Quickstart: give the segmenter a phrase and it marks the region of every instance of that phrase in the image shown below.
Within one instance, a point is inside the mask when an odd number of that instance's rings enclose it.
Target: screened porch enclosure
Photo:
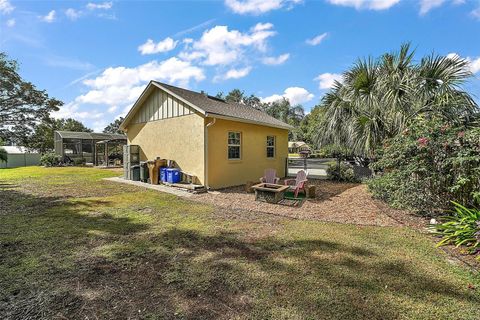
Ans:
[[[123,156],[122,149],[123,145],[127,144],[127,139],[125,135],[118,134],[98,133],[77,132],[63,131],[55,131],[54,136],[55,153],[60,156],[64,162],[73,162],[73,164],[89,164],[97,166],[121,166],[123,162]]]

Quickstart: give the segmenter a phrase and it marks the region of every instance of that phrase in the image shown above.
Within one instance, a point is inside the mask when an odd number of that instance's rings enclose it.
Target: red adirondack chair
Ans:
[[[305,186],[308,180],[307,179],[307,172],[303,170],[299,170],[301,171],[298,171],[295,179],[287,179],[284,181],[285,185],[290,186],[290,189],[292,189],[294,193],[294,194],[295,199],[298,195],[299,191],[303,191],[306,194]]]
[[[269,169],[271,168],[264,170],[264,176],[260,178],[260,182],[265,183],[276,184],[279,182],[280,178],[276,177],[276,170],[274,169]]]

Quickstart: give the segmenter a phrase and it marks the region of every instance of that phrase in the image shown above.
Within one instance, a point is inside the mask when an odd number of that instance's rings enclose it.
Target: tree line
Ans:
[[[262,111],[294,127],[289,134],[289,140],[305,141],[316,149],[327,146],[335,146],[339,149],[368,159],[373,158],[385,140],[394,137],[404,130],[411,122],[420,117],[439,118],[458,124],[473,123],[478,117],[478,106],[470,95],[461,88],[471,75],[467,61],[457,56],[452,57],[438,56],[433,54],[422,58],[417,63],[414,59],[415,53],[408,44],[403,44],[398,52],[387,53],[376,59],[370,57],[358,60],[353,66],[343,73],[342,82],[336,81],[333,87],[307,115],[302,105],[293,105],[285,98],[269,103],[262,102],[260,98],[253,94],[248,95],[240,89],[234,89],[226,94],[220,92],[215,96],[230,102],[240,103]],[[22,79],[18,73],[18,63],[14,60],[10,60],[5,53],[0,53],[0,139],[7,142],[14,142],[43,152],[53,148],[53,132],[58,130],[91,132],[92,131],[76,119],[53,119],[51,113],[59,110],[63,103],[57,99],[49,97],[45,90],[38,90],[33,84]],[[124,118],[118,118],[107,126],[103,131],[110,133],[123,133],[118,129]]]
[[[0,54],[0,145],[5,144],[14,144],[23,146],[44,153],[54,148],[54,131],[63,131],[92,132],[93,130],[87,127],[79,121],[73,118],[59,119],[52,117],[51,113],[59,110],[63,102],[54,98],[50,97],[46,91],[37,89],[35,85],[23,79],[19,74],[19,65],[17,61],[9,58],[3,51]],[[118,118],[102,130],[106,133],[122,133],[118,127],[124,118]],[[2,160],[7,156],[4,150],[0,152],[0,160]]]

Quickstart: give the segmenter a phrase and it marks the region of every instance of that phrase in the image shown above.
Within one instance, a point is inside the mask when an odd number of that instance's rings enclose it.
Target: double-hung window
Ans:
[[[275,136],[267,136],[266,143],[266,152],[267,158],[274,158],[275,156],[275,146],[276,142],[275,140]]]
[[[228,132],[228,159],[231,160],[237,160],[241,159],[241,133],[239,132]]]

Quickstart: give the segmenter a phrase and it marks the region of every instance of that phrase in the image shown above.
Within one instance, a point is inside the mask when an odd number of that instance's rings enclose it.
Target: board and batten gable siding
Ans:
[[[167,93],[159,89],[157,89],[150,94],[144,102],[142,106],[137,112],[133,118],[130,124],[146,123],[146,122],[159,120],[177,117],[187,115],[194,113],[194,110],[181,101]]]
[[[147,160],[153,160],[158,157],[165,159],[173,160],[177,163],[181,170],[197,177],[200,184],[204,184],[204,131],[205,119],[198,113],[177,99],[157,88],[148,95],[136,113],[126,127],[126,133],[129,144],[140,145],[140,157],[142,161]]]

